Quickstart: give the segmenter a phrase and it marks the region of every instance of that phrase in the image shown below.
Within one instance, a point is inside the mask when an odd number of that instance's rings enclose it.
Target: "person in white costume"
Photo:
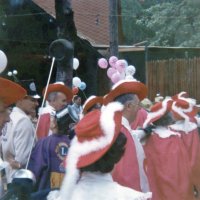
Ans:
[[[123,133],[120,132],[122,115],[123,105],[117,102],[113,102],[99,110],[97,109],[90,112],[81,119],[76,126],[75,130],[76,134],[71,143],[66,162],[66,173],[60,191],[54,191],[49,194],[47,198],[49,200],[90,200],[88,199],[99,200],[146,200],[151,198],[152,194],[151,192],[143,193],[120,185],[112,180],[111,172],[114,166],[120,159],[125,151],[126,137]]]
[[[30,112],[36,111],[35,110],[39,104],[38,105],[38,100],[39,96],[36,96],[33,94],[27,88],[26,92],[27,91],[25,95],[20,99],[16,101],[15,106],[12,110],[10,117],[11,120],[5,125],[3,130],[2,131],[2,136],[1,140],[2,146],[2,151],[3,159],[9,163],[9,167],[6,170],[6,174],[8,183],[11,183],[13,174],[14,174],[16,170],[21,168],[25,168],[27,164],[29,155],[33,145],[35,138],[35,128],[32,122],[29,117]]]

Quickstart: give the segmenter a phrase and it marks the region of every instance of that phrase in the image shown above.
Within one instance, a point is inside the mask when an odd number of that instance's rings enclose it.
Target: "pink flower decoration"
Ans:
[[[108,67],[108,63],[106,59],[105,58],[101,58],[98,60],[98,64],[100,68],[105,69]]]

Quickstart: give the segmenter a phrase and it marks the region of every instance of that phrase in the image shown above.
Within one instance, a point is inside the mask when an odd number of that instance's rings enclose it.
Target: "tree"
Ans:
[[[200,4],[197,0],[188,0],[184,1],[178,1],[159,4],[153,6],[149,8],[144,10],[142,14],[136,23],[139,27],[145,31],[145,39],[149,41],[150,45],[163,46],[177,46],[192,47],[196,47],[200,46],[200,40],[199,42],[200,34],[200,16],[199,9],[198,5]]]

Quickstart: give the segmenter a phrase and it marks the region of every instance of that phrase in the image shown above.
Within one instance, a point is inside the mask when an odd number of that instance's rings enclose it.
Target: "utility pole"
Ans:
[[[118,11],[117,13],[118,9],[118,0],[109,0],[109,28],[110,44],[110,55],[113,56],[117,56],[118,58]]]

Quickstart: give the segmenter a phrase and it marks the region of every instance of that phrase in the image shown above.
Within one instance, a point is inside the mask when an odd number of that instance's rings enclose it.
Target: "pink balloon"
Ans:
[[[109,64],[113,67],[115,67],[115,65],[118,60],[118,58],[114,56],[111,56],[109,59]]]
[[[106,59],[105,58],[101,58],[98,60],[98,64],[100,68],[105,69],[108,67],[108,63]]]
[[[121,73],[125,71],[126,66],[126,62],[123,60],[118,60],[115,65],[117,70]]]
[[[110,67],[110,69],[109,67],[107,71],[107,75],[110,79],[111,78],[113,74],[117,72],[117,70],[113,68]]]
[[[111,81],[114,83],[116,83],[121,80],[120,74],[121,73],[117,72],[113,74],[111,78]]]

